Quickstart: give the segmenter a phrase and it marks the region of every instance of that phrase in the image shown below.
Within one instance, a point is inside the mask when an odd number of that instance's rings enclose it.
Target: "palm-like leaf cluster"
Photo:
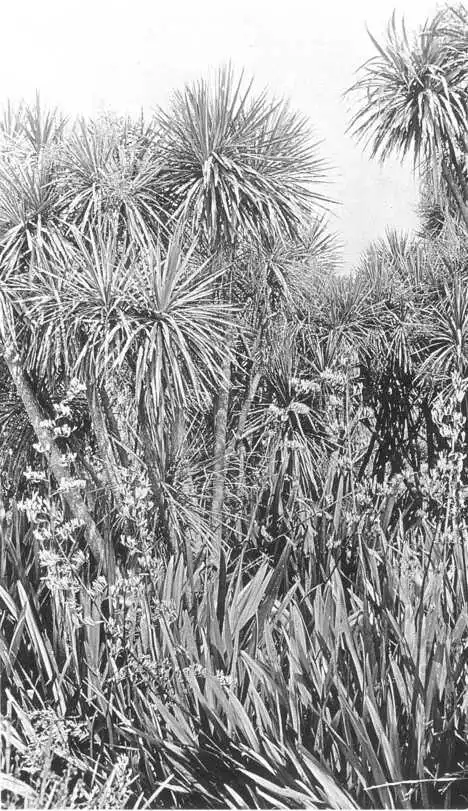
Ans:
[[[68,143],[63,156],[63,177],[64,203],[68,220],[85,232],[111,219],[122,237],[127,234],[130,241],[150,240],[163,230],[168,216],[160,182],[161,156],[155,131],[151,125],[103,118],[96,122],[81,121],[77,130]]]
[[[242,236],[254,241],[269,242],[274,236],[282,234],[294,236],[313,203],[325,201],[314,185],[324,179],[324,166],[319,158],[306,121],[290,111],[285,103],[272,104],[265,92],[253,98],[250,85],[236,79],[231,68],[219,71],[213,86],[203,80],[175,95],[171,109],[157,118],[162,134],[165,159],[163,181],[168,197],[175,201],[176,215],[182,214],[191,224],[192,231],[205,238],[209,250],[222,244],[236,245]]]
[[[458,58],[454,58],[452,41],[447,42],[444,26],[445,16],[441,15],[426,23],[414,41],[410,42],[404,24],[398,29],[395,14],[388,28],[386,44],[381,46],[373,37],[373,42],[379,53],[361,68],[362,75],[351,90],[364,96],[363,105],[353,118],[351,126],[359,138],[368,139],[373,157],[379,155],[383,161],[392,151],[403,155],[412,153],[415,165],[425,160],[431,163],[447,151],[453,154],[465,140],[467,128],[467,101],[466,64],[461,65]]]
[[[211,295],[213,280],[206,272],[206,264],[194,264],[191,252],[184,256],[176,239],[170,245],[164,258],[158,250],[145,252],[132,248],[122,251],[113,232],[87,239],[76,233],[73,245],[63,246],[61,252],[52,257],[42,254],[31,273],[10,278],[5,285],[5,290],[24,316],[29,348],[25,358],[28,367],[41,377],[47,375],[51,381],[64,370],[69,377],[76,374],[90,381],[104,380],[120,369],[129,368],[134,376],[135,397],[139,400],[143,390],[151,394],[156,406],[164,395],[176,402],[185,404],[189,387],[194,394],[206,392],[220,376],[221,360],[220,340],[229,312],[214,301]]]

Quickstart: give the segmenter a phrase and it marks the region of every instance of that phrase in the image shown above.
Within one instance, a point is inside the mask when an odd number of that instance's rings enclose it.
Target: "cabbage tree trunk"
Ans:
[[[51,429],[44,424],[44,418],[35,394],[22,366],[20,358],[15,348],[5,347],[4,358],[10,374],[32,427],[48,461],[49,469],[73,517],[79,521],[84,527],[86,539],[92,554],[101,570],[108,573],[110,562],[105,543],[89,511],[78,487],[71,484],[73,477],[69,466],[58,447]]]
[[[246,486],[245,475],[245,469],[247,450],[246,437],[244,436],[248,417],[250,410],[261,380],[261,372],[255,372],[250,381],[247,395],[240,412],[237,430],[237,440],[236,444],[238,448],[239,460],[239,465],[237,489],[238,504],[243,506]],[[240,509],[236,522],[236,528],[237,536],[240,537],[242,532],[242,523],[243,515]]]
[[[225,495],[227,427],[228,419],[229,401],[231,385],[231,352],[235,337],[235,330],[230,328],[226,340],[226,355],[223,367],[224,380],[218,393],[214,423],[213,481],[211,514],[212,528],[215,542],[216,554],[215,564],[219,560],[222,543],[223,529],[223,514]]]
[[[89,386],[87,391],[88,405],[101,461],[106,482],[113,495],[116,503],[120,506],[122,505],[124,494],[123,484],[120,475],[118,462],[114,453],[107,425],[101,397],[95,386]]]

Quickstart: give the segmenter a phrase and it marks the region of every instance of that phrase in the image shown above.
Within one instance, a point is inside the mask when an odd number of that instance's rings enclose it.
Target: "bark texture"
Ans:
[[[219,392],[218,397],[214,425],[213,481],[211,518],[212,522],[212,528],[216,545],[216,557],[219,558],[222,540],[224,499],[225,493],[226,463],[226,444],[229,401],[231,382],[231,366],[230,345],[228,345],[225,361],[223,365],[224,383]]]
[[[123,485],[119,473],[119,468],[117,460],[115,456],[107,426],[101,399],[95,387],[89,387],[87,395],[89,408],[95,435],[106,481],[114,497],[117,504],[121,505],[123,500]]]
[[[239,459],[239,471],[238,478],[237,493],[239,504],[243,503],[245,492],[245,465],[247,450],[245,434],[245,430],[249,413],[259,385],[261,380],[261,373],[256,371],[250,381],[247,395],[240,412],[237,432],[237,436]],[[236,523],[236,530],[239,537],[242,531],[242,515],[240,511]]]

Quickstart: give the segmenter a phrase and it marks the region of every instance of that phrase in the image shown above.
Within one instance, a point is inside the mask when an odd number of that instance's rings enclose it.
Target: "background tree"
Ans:
[[[361,76],[351,89],[354,96],[360,99],[360,107],[352,119],[351,128],[357,137],[369,145],[372,155],[384,160],[393,152],[403,157],[412,155],[414,168],[424,172],[429,168],[433,175],[436,189],[441,181],[445,184],[463,222],[468,228],[468,185],[467,170],[468,90],[466,76],[466,50],[468,22],[464,8],[448,7],[425,24],[411,41],[402,22],[399,29],[394,15],[388,27],[386,41],[382,46],[371,36],[378,53],[360,69]]]

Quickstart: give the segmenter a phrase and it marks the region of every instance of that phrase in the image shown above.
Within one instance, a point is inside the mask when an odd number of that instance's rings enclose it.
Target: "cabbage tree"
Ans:
[[[158,241],[159,215],[154,184],[156,173],[143,166],[120,198],[106,196],[110,182],[122,191],[115,175],[135,160],[135,142],[129,143],[127,157],[123,140],[107,161],[108,133],[82,126],[58,140],[50,126],[50,142],[30,145],[22,118],[17,127],[10,126],[5,136],[0,164],[0,217],[1,281],[0,351],[18,395],[15,403],[2,396],[2,412],[17,408],[18,399],[41,445],[48,445],[47,463],[56,483],[72,478],[69,469],[61,468],[59,448],[45,425],[52,402],[59,398],[70,379],[77,375],[85,385],[93,432],[102,469],[93,484],[108,494],[117,506],[122,502],[125,474],[120,476],[122,444],[111,422],[115,416],[109,406],[124,379],[128,401],[125,421],[136,434],[137,446],[129,449],[132,455],[142,453],[151,476],[158,478],[150,457],[153,432],[163,429],[165,408],[185,407],[188,400],[200,401],[207,397],[207,390],[218,387],[222,372],[222,338],[230,315],[213,294],[216,280],[191,246],[183,250],[177,234],[169,244]],[[66,496],[73,516],[85,521],[90,548],[101,565],[105,565],[104,545],[85,500],[75,489]],[[93,185],[91,170],[94,158],[101,160]],[[11,424],[10,414],[4,413],[3,426]],[[45,117],[37,110],[37,130]],[[149,161],[142,148],[138,160]],[[18,171],[10,172],[13,162]],[[9,171],[12,189],[8,190]]]
[[[156,121],[161,131],[164,166],[161,176],[165,197],[173,202],[174,216],[182,220],[190,234],[207,254],[215,258],[213,266],[217,268],[226,257],[231,270],[217,287],[222,300],[231,301],[232,279],[237,270],[236,260],[240,248],[247,243],[267,248],[279,239],[296,237],[305,223],[310,220],[317,205],[323,206],[327,199],[318,189],[325,178],[325,169],[307,120],[290,110],[287,103],[275,101],[265,92],[255,94],[250,84],[228,67],[219,71],[213,83],[203,79],[176,93],[167,112],[159,111]],[[225,381],[218,394],[215,415],[214,470],[212,517],[214,531],[221,542],[226,460],[226,441],[232,354],[236,331],[231,329],[225,336],[226,345],[224,371]]]
[[[351,128],[355,135],[369,147],[372,157],[379,157],[383,162],[392,154],[402,157],[411,156],[414,168],[422,172],[431,171],[437,186],[440,177],[457,207],[461,218],[468,228],[468,18],[465,9],[447,8],[429,21],[411,40],[408,35],[404,23],[398,28],[394,14],[388,26],[386,41],[382,44],[370,37],[378,53],[360,68],[359,78],[349,91],[358,99],[359,106],[351,121]]]

